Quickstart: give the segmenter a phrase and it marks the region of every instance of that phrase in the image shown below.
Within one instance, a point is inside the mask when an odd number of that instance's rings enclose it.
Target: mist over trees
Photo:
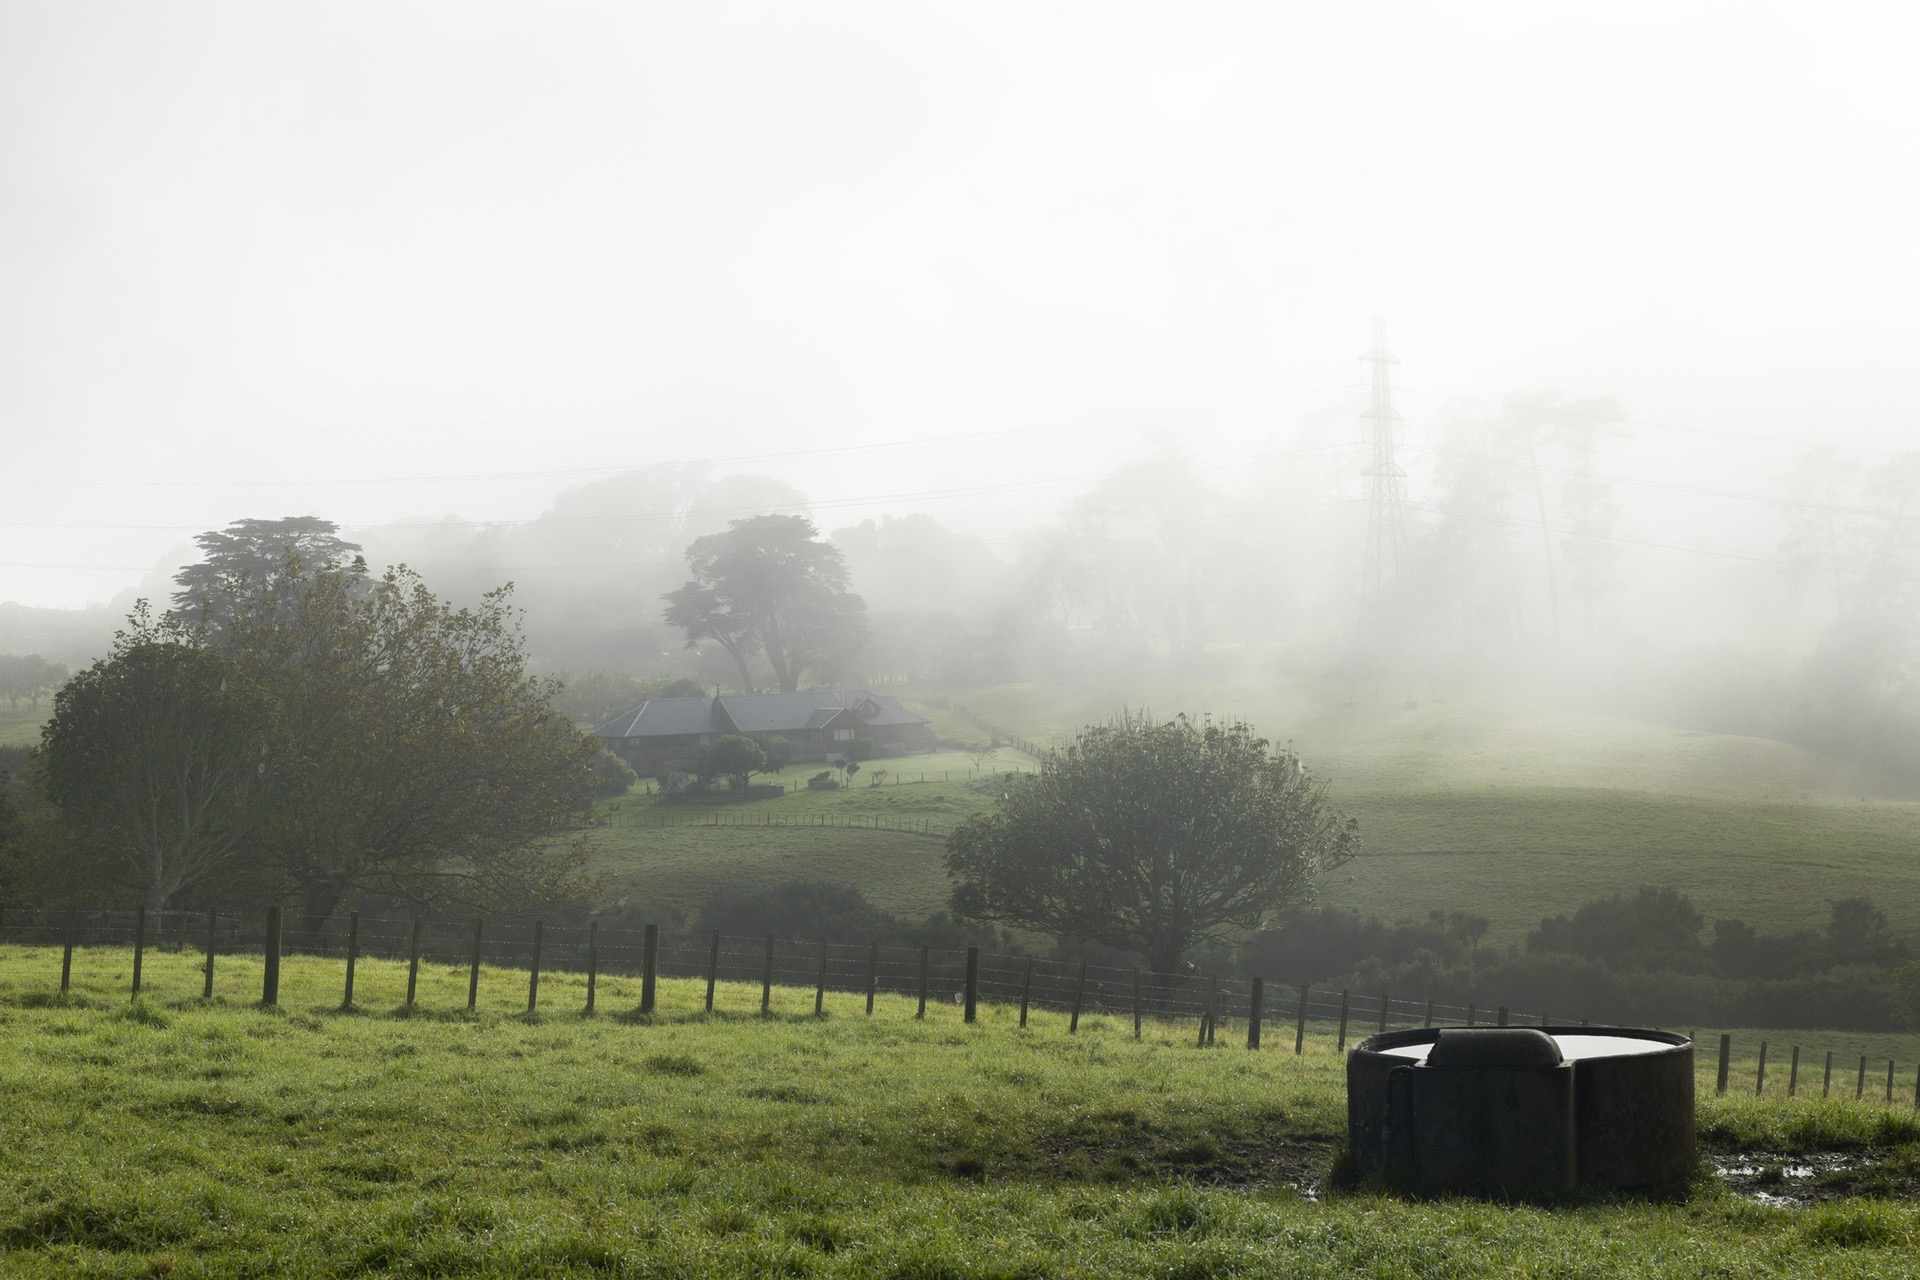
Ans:
[[[756,688],[755,664],[764,661],[778,690],[793,693],[807,676],[830,680],[846,669],[866,638],[865,601],[849,591],[844,556],[837,547],[819,540],[813,524],[802,516],[764,515],[731,522],[726,532],[697,538],[686,550],[693,579],[666,595],[665,621],[684,632],[689,649],[712,640],[737,664],[741,684],[749,692]]]
[[[21,701],[25,700],[33,710],[39,709],[42,699],[57,690],[68,678],[68,670],[63,664],[52,662],[37,654],[0,654],[0,697],[6,697],[10,709],[17,710]]]
[[[1355,683],[1355,696],[1444,697],[1451,685],[1480,685],[1627,711],[1693,728],[1770,736],[1920,778],[1920,621],[1919,465],[1913,457],[1815,451],[1785,471],[1709,487],[1648,472],[1650,430],[1609,397],[1537,391],[1442,407],[1405,437],[1406,547],[1382,611],[1362,619],[1359,603],[1368,512],[1356,428],[1348,412],[1314,411],[1244,457],[1207,461],[1162,435],[1146,458],[1097,463],[1081,491],[985,529],[944,513],[916,511],[833,526],[809,509],[808,496],[779,478],[674,462],[619,473],[564,491],[538,516],[522,521],[412,520],[342,532],[318,515],[241,521],[199,538],[207,558],[184,575],[175,609],[206,609],[212,582],[264,575],[287,548],[349,571],[358,545],[369,564],[409,563],[449,601],[475,607],[488,589],[513,582],[531,664],[582,686],[568,713],[593,725],[664,689],[777,688],[906,680],[934,687],[1239,669],[1291,680],[1350,680],[1363,647],[1388,680]],[[690,566],[689,547],[718,551],[737,524],[807,528],[826,586],[815,602],[863,601],[864,609],[769,612],[718,596],[717,559]],[[0,605],[0,646],[58,661],[86,646],[20,648],[74,622]],[[0,679],[0,706],[33,708],[35,684]],[[1738,509],[1737,528],[1699,513],[1708,500]],[[614,679],[647,683],[595,698]]]

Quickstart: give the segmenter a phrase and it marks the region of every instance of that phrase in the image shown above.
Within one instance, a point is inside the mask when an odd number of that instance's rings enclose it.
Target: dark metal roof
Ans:
[[[859,690],[814,690],[802,692],[723,695],[717,701],[721,714],[716,714],[716,699],[703,697],[651,699],[595,731],[601,738],[630,738],[729,733],[784,733],[822,727],[843,711],[871,726],[926,725],[927,719],[905,709],[895,698]]]

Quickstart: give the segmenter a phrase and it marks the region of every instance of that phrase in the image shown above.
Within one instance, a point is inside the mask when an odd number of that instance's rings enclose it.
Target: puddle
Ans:
[[[1862,1193],[1862,1179],[1853,1175],[1875,1172],[1888,1152],[1805,1153],[1782,1154],[1745,1152],[1731,1155],[1711,1154],[1707,1157],[1719,1178],[1740,1194],[1756,1202],[1774,1207],[1796,1207]]]

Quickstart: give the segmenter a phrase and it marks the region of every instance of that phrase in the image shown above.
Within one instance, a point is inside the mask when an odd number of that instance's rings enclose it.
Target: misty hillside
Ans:
[[[1591,788],[1755,801],[1848,803],[1920,799],[1920,784],[1894,773],[1846,762],[1773,739],[1702,731],[1618,715],[1561,708],[1499,689],[1466,689],[1410,708],[1338,681],[1299,682],[1242,677],[1189,683],[1162,679],[1088,688],[1054,685],[984,687],[955,692],[954,700],[988,721],[1044,744],[1063,744],[1080,725],[1103,721],[1128,708],[1169,716],[1179,712],[1245,719],[1270,738],[1291,742],[1308,764],[1340,792],[1400,790],[1477,790],[1518,787]]]

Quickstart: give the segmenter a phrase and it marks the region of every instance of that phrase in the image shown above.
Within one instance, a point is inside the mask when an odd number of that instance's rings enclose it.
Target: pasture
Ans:
[[[1920,937],[1920,809],[1909,783],[1772,740],[1689,731],[1623,716],[1545,708],[1470,689],[1411,708],[1362,695],[1350,704],[1346,685],[1234,677],[1113,686],[1052,684],[969,689],[940,695],[1005,729],[1045,743],[1065,744],[1084,725],[1105,720],[1129,707],[1246,717],[1262,734],[1292,745],[1330,788],[1331,800],[1360,821],[1365,854],[1322,885],[1326,902],[1387,918],[1423,918],[1430,909],[1467,910],[1490,918],[1489,942],[1511,946],[1545,915],[1563,913],[1589,899],[1647,884],[1672,885],[1689,894],[1708,917],[1732,916],[1774,933],[1821,925],[1830,899],[1873,896],[1900,932]]]
[[[0,746],[38,746],[42,725],[51,713],[51,698],[43,698],[37,710],[24,700],[15,708],[0,702]]]
[[[633,1017],[638,981],[603,978],[600,1017],[580,1017],[578,978],[552,974],[542,1015],[524,1016],[524,973],[485,969],[478,1016],[465,1014],[465,968],[423,971],[420,1009],[400,1009],[404,966],[365,960],[357,1011],[339,1010],[338,962],[296,957],[286,965],[280,1010],[252,1008],[259,961],[226,957],[215,1000],[201,1001],[196,956],[149,953],[149,998],[129,1004],[125,949],[83,950],[68,1000],[49,995],[46,950],[4,947],[0,963],[0,1269],[11,1275],[533,1275],[950,1277],[1211,1276],[1889,1276],[1912,1274],[1920,1211],[1900,1196],[1920,1132],[1911,1111],[1839,1101],[1702,1098],[1701,1127],[1708,1151],[1774,1159],[1817,1151],[1845,1153],[1877,1172],[1814,1206],[1758,1204],[1705,1177],[1684,1204],[1585,1204],[1557,1209],[1400,1201],[1330,1188],[1325,1179],[1344,1129],[1341,1060],[1322,1036],[1299,1058],[1287,1050],[1195,1049],[1187,1026],[1153,1026],[1138,1044],[1118,1019],[1090,1018],[1070,1037],[1057,1015],[1040,1014],[1024,1032],[996,1005],[971,1027],[940,1006],[918,1023],[906,1001],[885,998],[870,1021],[851,997],[813,1018],[810,992],[778,992],[773,1015],[699,1012],[699,984],[667,980],[652,1019]],[[757,1008],[758,989],[723,993],[722,1009]]]

